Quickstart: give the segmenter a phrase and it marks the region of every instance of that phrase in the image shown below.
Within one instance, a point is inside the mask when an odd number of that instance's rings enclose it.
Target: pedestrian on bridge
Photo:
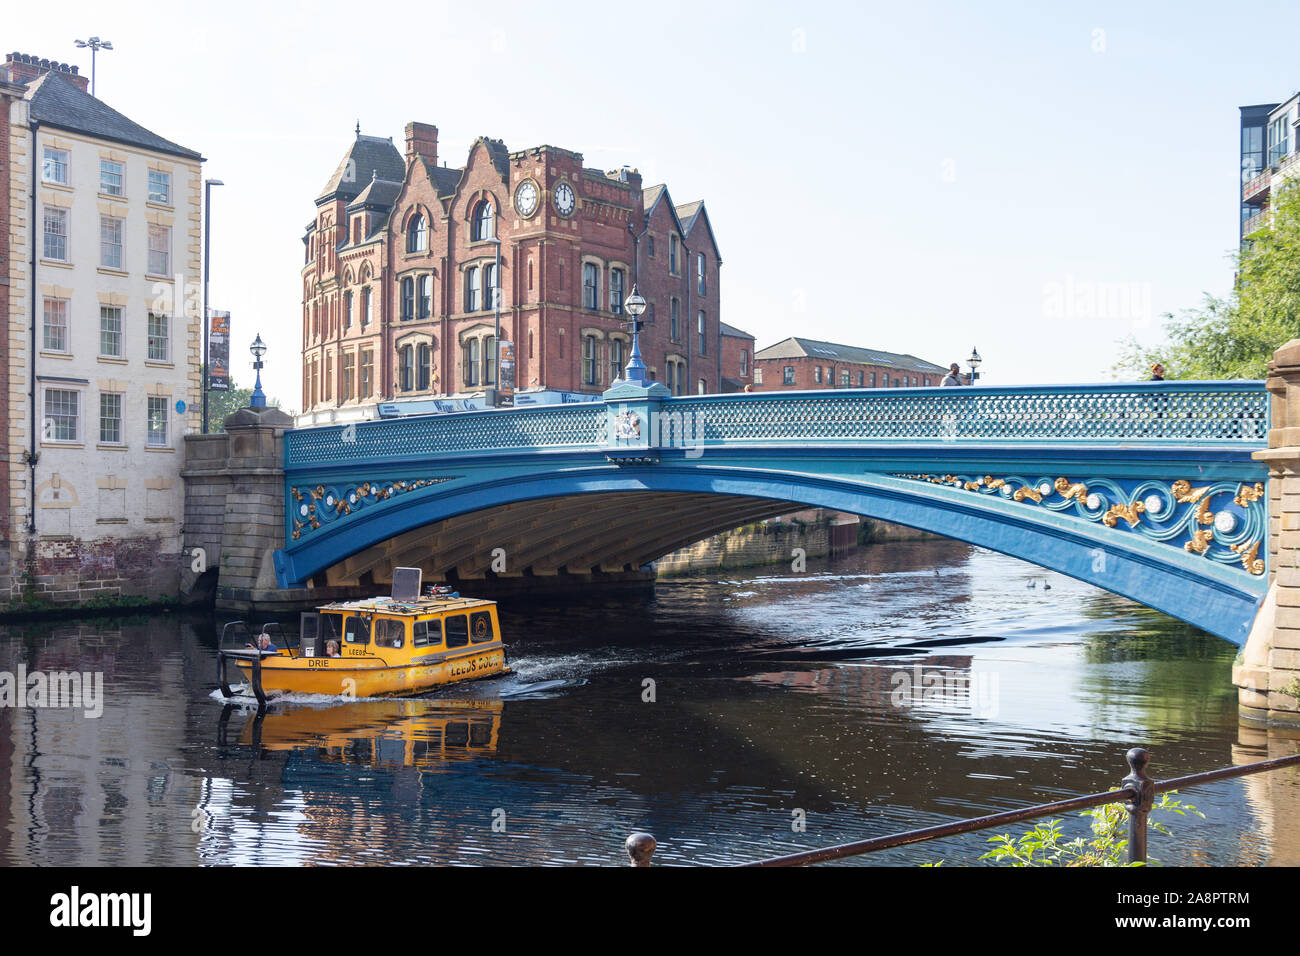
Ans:
[[[964,385],[960,371],[960,366],[955,362],[950,365],[949,373],[941,382],[941,386],[959,386]]]

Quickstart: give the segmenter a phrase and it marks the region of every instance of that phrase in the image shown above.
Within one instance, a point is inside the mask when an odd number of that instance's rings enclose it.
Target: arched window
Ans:
[[[583,263],[583,308],[594,311],[599,308],[599,269],[594,263]]]
[[[479,338],[466,339],[463,345],[462,368],[463,385],[471,387],[478,385]]]
[[[432,275],[421,275],[418,281],[418,317],[422,319],[430,317],[432,302]]]
[[[349,290],[344,293],[344,327],[349,329],[352,325],[353,309],[353,293]]]
[[[409,223],[407,237],[407,253],[425,252],[428,248],[428,228],[426,220],[422,214],[416,214]]]
[[[610,270],[610,311],[615,314],[622,314],[623,310],[624,292],[624,273],[622,269],[615,268]]]
[[[534,342],[534,332],[530,328],[528,335],[528,356],[530,359],[535,357]]]
[[[415,318],[415,280],[411,277],[404,277],[401,283],[402,300],[401,309],[401,321],[411,320]]]
[[[697,253],[697,266],[698,292],[701,296],[706,294],[706,259],[704,253]]]
[[[484,198],[474,208],[472,219],[472,241],[480,241],[493,238],[495,234],[494,223],[494,208],[492,202]]]
[[[478,267],[472,267],[466,271],[465,312],[477,311],[480,307],[480,272]]]
[[[583,335],[582,355],[583,383],[589,385],[598,384],[597,353],[597,341],[594,335]]]
[[[414,383],[413,377],[414,369],[414,350],[410,344],[399,348],[399,387],[401,391],[412,391]]]
[[[427,344],[419,344],[417,352],[417,390],[428,390],[430,386],[430,375],[432,352],[431,347]]]
[[[613,382],[621,377],[626,363],[624,351],[624,341],[616,338],[610,341],[609,349],[610,371],[609,380]]]
[[[483,305],[484,310],[492,311],[497,308],[500,291],[497,276],[497,268],[495,263],[489,263],[483,267],[483,284],[484,288]]]
[[[483,341],[483,370],[482,381],[485,386],[491,386],[496,384],[496,340],[494,336],[487,336]]]
[[[362,290],[361,304],[360,323],[363,327],[371,322],[371,291],[368,287]]]

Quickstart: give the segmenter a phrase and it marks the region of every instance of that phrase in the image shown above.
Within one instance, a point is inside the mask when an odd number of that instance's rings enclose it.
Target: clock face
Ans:
[[[557,212],[564,217],[568,217],[573,213],[575,206],[575,195],[573,189],[566,183],[562,183],[556,189],[554,195],[554,202]]]
[[[531,180],[527,180],[518,186],[515,195],[515,205],[519,214],[525,217],[531,217],[536,210],[538,202],[539,192],[536,183]]]

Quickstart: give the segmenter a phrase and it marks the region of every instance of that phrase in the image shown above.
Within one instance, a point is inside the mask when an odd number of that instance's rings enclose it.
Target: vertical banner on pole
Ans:
[[[515,390],[515,358],[513,342],[501,340],[498,344],[499,364],[498,407],[513,407]]]
[[[208,381],[207,386],[209,390],[226,391],[230,390],[229,363],[229,327],[230,313],[212,310],[210,314]]]

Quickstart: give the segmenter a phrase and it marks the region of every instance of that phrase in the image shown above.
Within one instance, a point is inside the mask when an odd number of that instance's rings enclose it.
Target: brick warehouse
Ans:
[[[719,288],[721,257],[704,202],[675,205],[665,185],[643,189],[639,172],[626,168],[613,172],[584,168],[582,154],[547,145],[511,153],[501,141],[481,137],[473,143],[462,169],[439,164],[437,127],[410,122],[401,153],[391,141],[359,132],[316,202],[316,215],[304,234],[303,303],[303,423],[374,417],[380,402],[411,411],[434,410],[431,398],[476,397],[495,384],[493,290],[498,288],[501,337],[515,344],[517,402],[523,404],[594,398],[622,373],[632,343],[622,305],[635,279],[648,304],[640,345],[651,376],[678,394],[719,391],[743,385],[735,370],[724,370]],[[639,234],[639,270],[631,227]]]
[[[909,355],[843,345],[798,337],[791,337],[759,351],[755,357],[755,390],[914,387],[939,386],[948,368]]]

